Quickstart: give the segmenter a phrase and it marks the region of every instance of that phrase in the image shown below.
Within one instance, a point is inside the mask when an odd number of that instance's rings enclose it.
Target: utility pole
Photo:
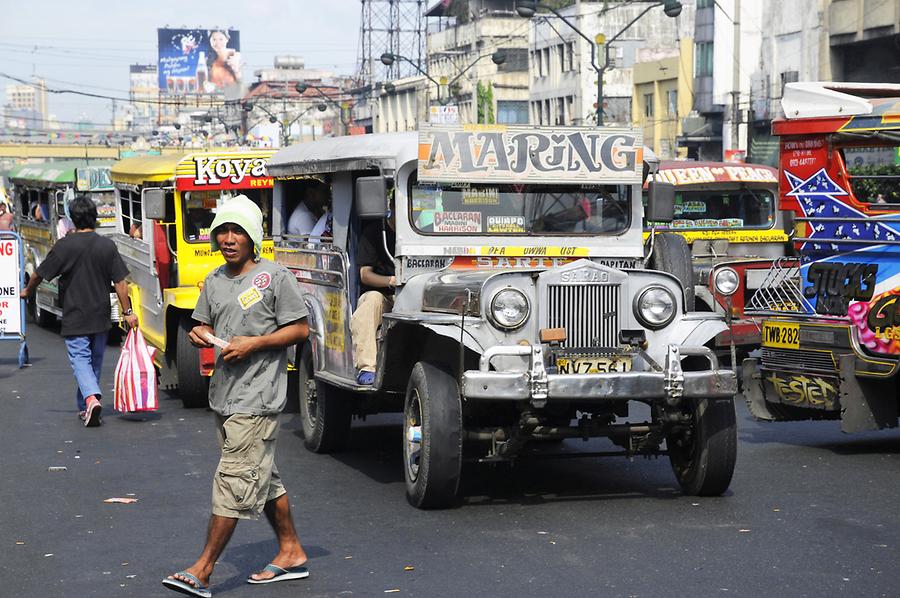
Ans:
[[[734,0],[733,33],[733,82],[732,101],[733,105],[732,116],[731,148],[734,152],[739,149],[740,145],[739,135],[740,131],[740,97],[741,93],[740,80],[741,33],[740,21],[741,19],[741,0]]]

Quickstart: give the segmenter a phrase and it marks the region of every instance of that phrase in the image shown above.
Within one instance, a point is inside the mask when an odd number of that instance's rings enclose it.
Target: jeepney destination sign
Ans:
[[[599,128],[575,127],[537,128],[525,126],[479,125],[459,126],[421,125],[419,134],[418,177],[419,182],[474,182],[488,180],[493,183],[642,183],[643,146],[640,132],[627,128]]]

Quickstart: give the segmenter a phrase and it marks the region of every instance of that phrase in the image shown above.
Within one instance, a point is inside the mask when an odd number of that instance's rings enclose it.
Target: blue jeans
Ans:
[[[83,336],[68,336],[64,338],[69,358],[78,387],[76,397],[77,409],[83,412],[86,408],[86,397],[93,395],[99,400],[102,393],[99,383],[103,358],[106,346],[107,332]]]

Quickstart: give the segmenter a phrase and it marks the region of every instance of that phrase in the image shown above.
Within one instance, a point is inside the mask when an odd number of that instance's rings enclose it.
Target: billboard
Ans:
[[[160,28],[158,32],[158,72],[159,88],[162,94],[171,95],[224,94],[230,97],[239,97],[241,88],[242,59],[240,52],[240,31],[228,29],[174,29]]]

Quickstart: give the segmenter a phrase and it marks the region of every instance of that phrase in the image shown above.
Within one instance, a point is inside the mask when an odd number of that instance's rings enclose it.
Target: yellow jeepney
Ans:
[[[145,339],[158,350],[155,359],[160,368],[162,384],[176,387],[185,407],[205,406],[207,402],[207,385],[214,358],[193,347],[187,337],[191,325],[191,319],[204,279],[211,270],[223,263],[221,256],[211,251],[209,242],[210,226],[218,206],[233,196],[244,194],[259,205],[264,217],[264,257],[273,257],[271,234],[272,179],[267,175],[266,164],[272,152],[250,151],[246,152],[201,152],[178,155],[123,159],[112,168],[112,179],[116,190],[117,214],[115,241],[129,269],[129,293]]]

